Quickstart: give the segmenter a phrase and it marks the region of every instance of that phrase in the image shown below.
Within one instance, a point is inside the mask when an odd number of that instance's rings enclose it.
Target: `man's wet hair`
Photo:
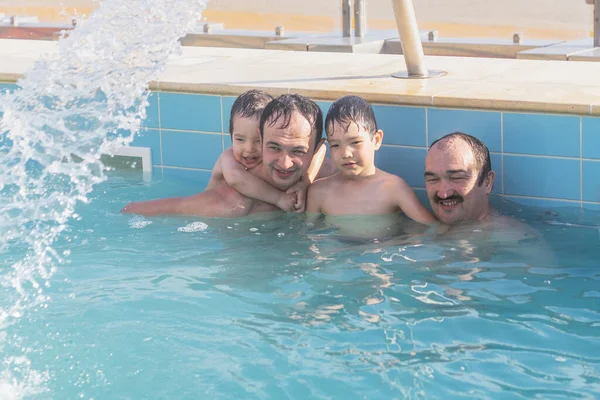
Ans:
[[[330,107],[325,120],[325,128],[328,136],[333,132],[335,123],[342,124],[347,124],[354,122],[357,126],[361,127],[368,132],[371,139],[378,129],[376,120],[373,109],[369,102],[358,96],[351,95],[347,95],[335,101]]]
[[[469,145],[474,155],[476,168],[480,171],[478,178],[477,185],[481,186],[492,169],[489,151],[486,145],[479,139],[471,135],[458,131],[446,135],[435,141],[431,144],[430,149],[438,143],[442,143],[452,139],[460,139]]]
[[[315,137],[315,148],[321,140],[323,129],[323,117],[322,112],[318,105],[310,99],[304,96],[296,94],[285,94],[276,98],[268,104],[262,114],[260,121],[260,128],[261,140],[264,136],[264,131],[265,125],[272,126],[276,123],[281,124],[277,127],[284,129],[289,126],[293,113],[297,112],[305,118],[311,126],[311,132]]]
[[[230,114],[229,133],[233,135],[233,127],[235,117],[250,118],[260,118],[265,108],[274,99],[271,95],[264,91],[256,89],[247,91],[237,97],[232,106]]]

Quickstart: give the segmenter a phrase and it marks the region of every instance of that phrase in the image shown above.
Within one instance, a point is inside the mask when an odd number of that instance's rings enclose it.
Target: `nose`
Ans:
[[[442,179],[437,190],[437,194],[440,198],[444,199],[454,194],[454,190],[446,179]]]
[[[244,150],[247,154],[251,154],[255,152],[256,146],[253,141],[248,140],[245,144],[244,149]]]
[[[286,153],[285,153],[280,157],[279,162],[279,167],[282,169],[286,170],[292,168],[294,164],[292,158]]]
[[[352,156],[352,151],[350,147],[348,146],[347,146],[343,148],[342,153],[342,157],[345,159],[351,158]]]

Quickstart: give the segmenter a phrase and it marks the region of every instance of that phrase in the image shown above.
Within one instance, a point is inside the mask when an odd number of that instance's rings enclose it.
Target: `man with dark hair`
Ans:
[[[489,199],[494,183],[495,173],[491,168],[490,156],[487,147],[478,139],[470,135],[459,132],[454,132],[439,139],[432,144],[427,154],[425,176],[427,194],[433,211],[440,221],[447,224],[454,224],[469,221],[484,220],[498,213],[489,206]]]
[[[325,146],[321,147],[322,125],[322,113],[318,106],[310,99],[297,95],[283,95],[268,103],[260,115],[260,121],[255,119],[258,114],[251,113],[253,106],[248,104],[244,106],[243,102],[231,112],[236,121],[248,119],[256,120],[255,134],[258,127],[262,141],[262,162],[246,171],[255,177],[284,193],[304,178],[309,183],[318,177],[327,176],[328,170],[321,171],[321,165],[325,156]],[[281,210],[277,206],[245,195],[225,181],[201,193],[187,197],[165,199],[129,204],[121,211],[146,215],[193,215],[217,217],[239,217],[254,213]],[[232,125],[232,140],[236,139],[235,121]],[[245,163],[242,156],[240,163]]]

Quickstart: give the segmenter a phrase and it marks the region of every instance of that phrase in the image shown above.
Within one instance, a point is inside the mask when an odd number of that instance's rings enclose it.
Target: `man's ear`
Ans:
[[[496,175],[494,171],[492,170],[493,171],[489,171],[483,183],[484,186],[486,190],[486,194],[490,194],[492,190]]]
[[[381,130],[379,130],[375,132],[373,136],[372,141],[374,145],[375,150],[377,150],[381,147],[383,138],[383,131]]]

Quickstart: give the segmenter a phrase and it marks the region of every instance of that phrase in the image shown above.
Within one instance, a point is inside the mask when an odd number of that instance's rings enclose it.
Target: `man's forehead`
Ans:
[[[285,116],[281,116],[275,121],[267,121],[264,128],[264,132],[265,140],[276,141],[289,141],[310,143],[312,135],[312,127],[307,119],[297,112],[294,112],[287,122]]]
[[[426,165],[428,169],[435,169],[440,171],[457,170],[470,170],[474,168],[475,164],[475,158],[472,150],[468,144],[461,140],[449,140],[449,141],[438,143],[429,149],[426,159]]]

